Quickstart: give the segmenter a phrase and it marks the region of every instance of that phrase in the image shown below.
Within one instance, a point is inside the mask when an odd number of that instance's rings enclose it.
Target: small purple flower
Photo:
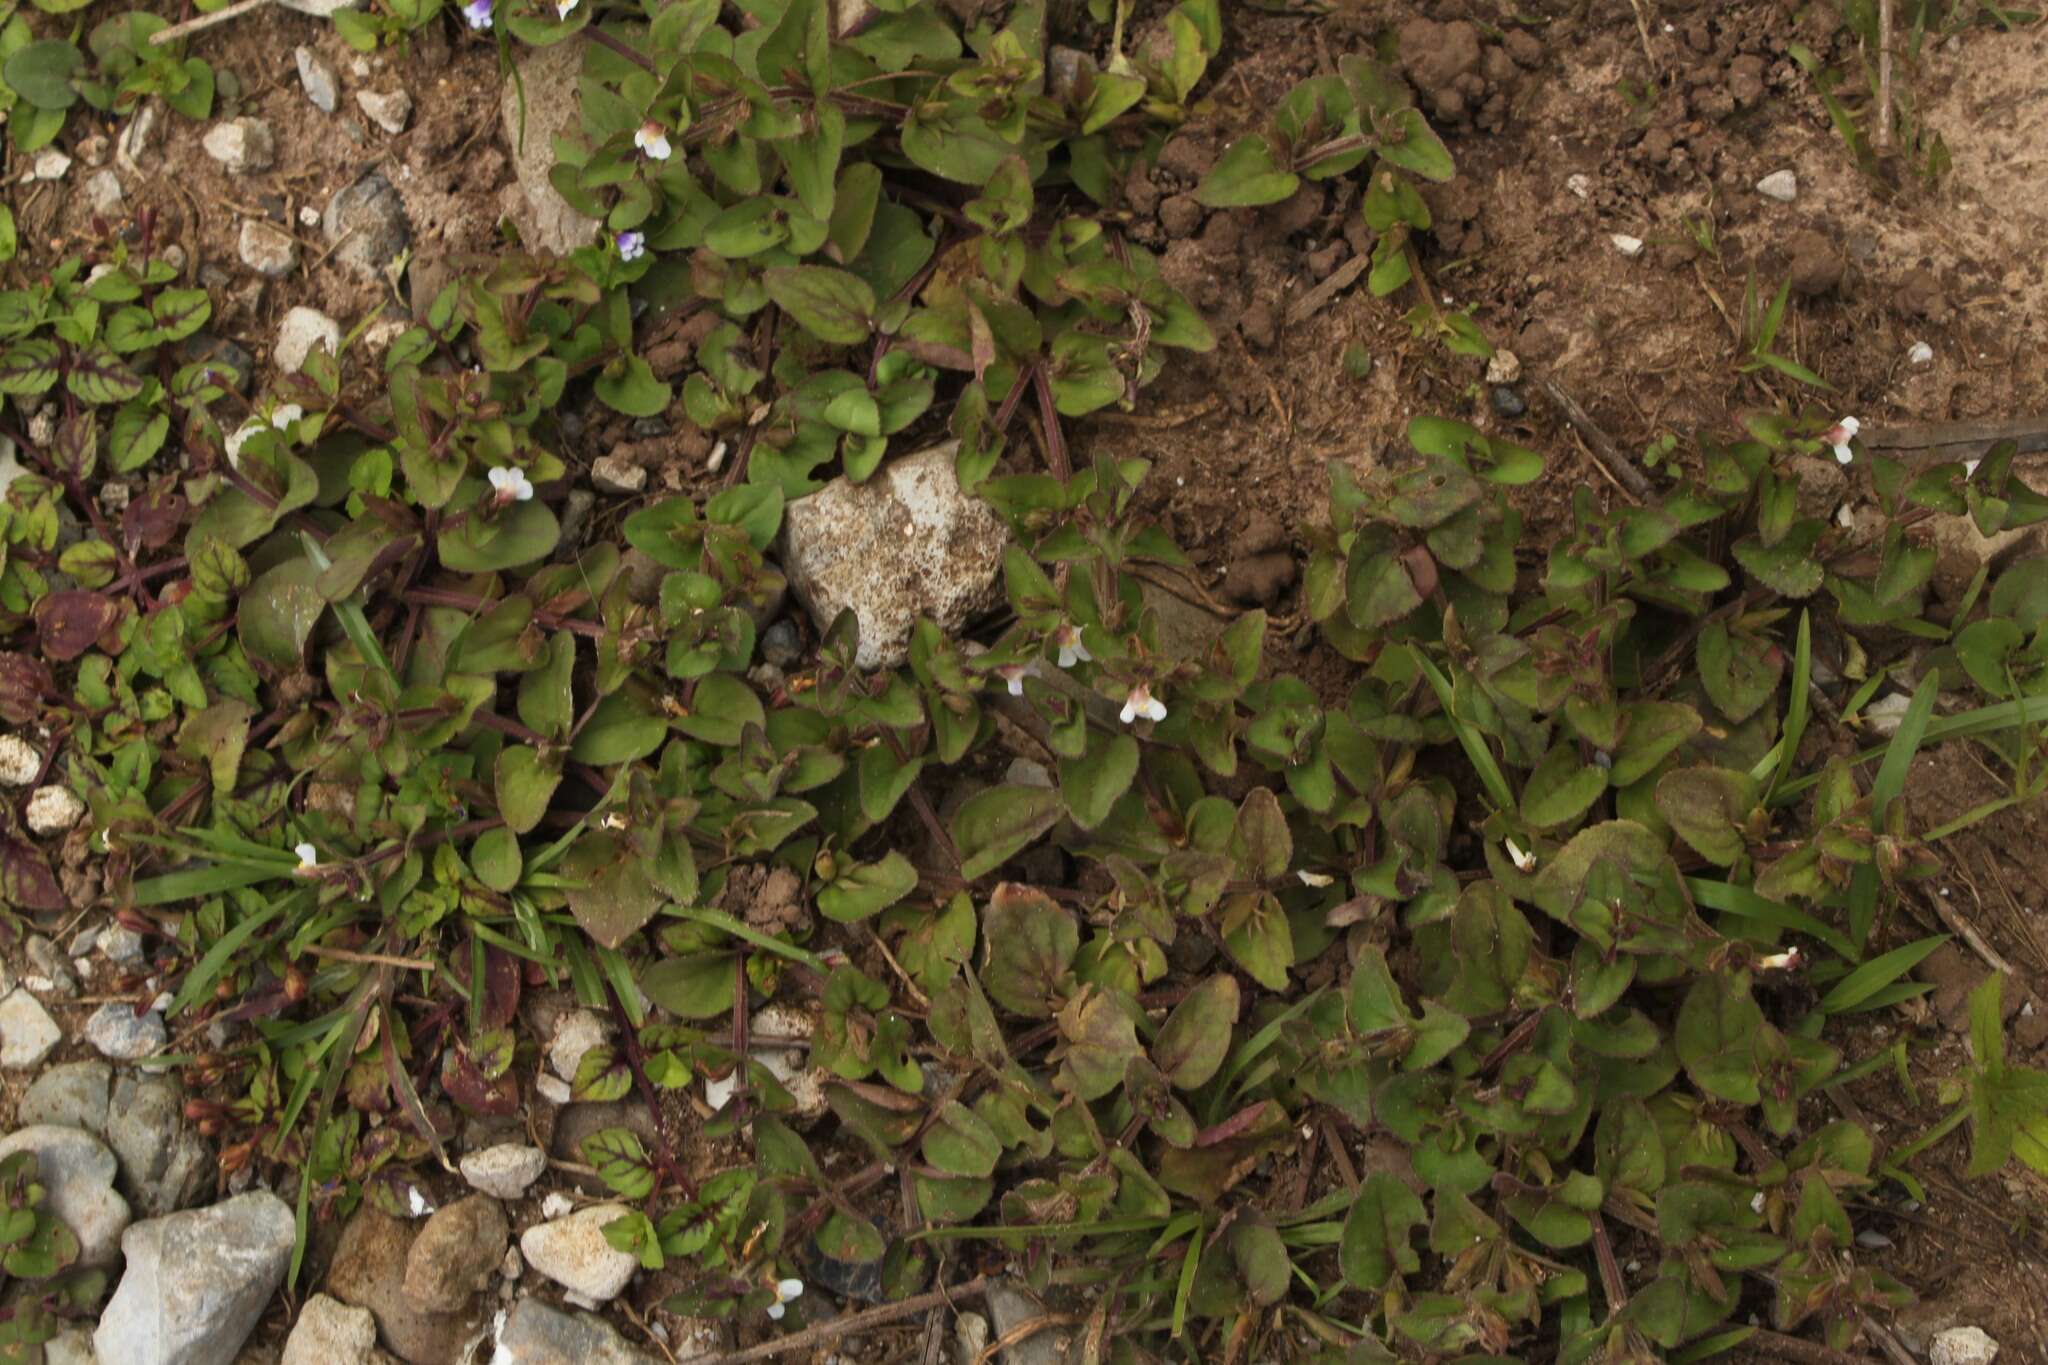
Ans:
[[[471,0],[462,10],[469,27],[476,31],[486,31],[493,27],[493,0]]]
[[[641,258],[645,253],[644,235],[636,231],[622,231],[615,236],[615,243],[620,259],[625,262],[630,262]]]

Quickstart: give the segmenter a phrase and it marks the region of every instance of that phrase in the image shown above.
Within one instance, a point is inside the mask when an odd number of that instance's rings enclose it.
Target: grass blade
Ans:
[[[1684,883],[1697,903],[1708,908],[1777,928],[1802,933],[1821,942],[1851,962],[1857,961],[1861,956],[1851,941],[1839,931],[1815,917],[1797,909],[1768,899],[1750,889],[1724,882],[1687,876]]]
[[[1439,698],[1445,714],[1467,755],[1473,763],[1498,810],[1514,810],[1516,805],[1512,791],[1483,738],[1456,714],[1452,685],[1420,651],[1411,651],[1420,669]]]
[[[198,1000],[210,994],[230,958],[260,930],[302,901],[303,896],[292,896],[266,906],[228,929],[208,950],[190,970],[166,1013],[169,1017],[176,1017]]]
[[[1950,935],[1930,936],[1886,953],[1860,966],[1837,982],[1819,1002],[1819,1008],[1829,1015],[1847,1012],[1865,1004],[1949,940]]]

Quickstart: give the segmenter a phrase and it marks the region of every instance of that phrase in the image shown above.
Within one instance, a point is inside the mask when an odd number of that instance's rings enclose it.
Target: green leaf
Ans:
[[[961,875],[971,880],[993,871],[1051,828],[1065,811],[1059,792],[1034,786],[1002,785],[971,796],[954,815],[951,832],[962,859]]]
[[[1095,829],[1107,819],[1114,804],[1129,788],[1138,771],[1140,753],[1137,741],[1125,732],[1108,735],[1090,733],[1088,750],[1078,758],[1063,758],[1058,761],[1059,790],[1075,823],[1085,829]]]
[[[570,755],[575,761],[603,767],[644,758],[660,747],[668,733],[668,721],[661,715],[651,712],[629,691],[620,691],[602,699],[571,745]]]
[[[1696,1085],[1706,1094],[1735,1103],[1753,1105],[1760,1101],[1756,1044],[1765,1021],[1744,980],[1716,973],[1705,973],[1696,979],[1679,1013],[1674,1033],[1677,1055]]]
[[[915,888],[917,881],[916,869],[900,851],[890,850],[879,862],[855,864],[847,868],[832,882],[820,890],[817,897],[818,909],[828,918],[845,924],[867,919],[894,904]]]
[[[931,1125],[926,1129],[921,1146],[924,1157],[929,1164],[951,1175],[979,1178],[991,1175],[1002,1152],[1001,1141],[987,1122],[957,1101],[946,1101],[933,1115]]]
[[[1262,1306],[1270,1306],[1279,1302],[1285,1295],[1292,1281],[1292,1264],[1282,1235],[1267,1223],[1240,1221],[1232,1226],[1230,1246],[1232,1258],[1252,1300]]]
[[[286,561],[253,580],[243,592],[237,606],[237,634],[243,648],[250,657],[282,669],[296,669],[302,662],[305,646],[327,604],[316,587],[317,572],[310,559],[298,558]]]
[[[1164,1023],[1149,1052],[1153,1062],[1176,1089],[1194,1090],[1209,1082],[1227,1056],[1241,1005],[1239,985],[1233,976],[1214,975],[1201,982],[1181,1000]]]
[[[1671,753],[1702,730],[1703,721],[1696,709],[1679,703],[1652,701],[1633,702],[1624,708],[1625,727],[1609,773],[1610,782],[1617,788],[1629,787],[1650,773]]]
[[[479,881],[491,889],[503,893],[510,892],[520,881],[522,870],[522,855],[517,835],[509,828],[501,827],[483,832],[471,849],[470,863]]]
[[[526,833],[537,827],[548,810],[552,796],[561,779],[561,765],[558,756],[551,762],[531,747],[507,747],[499,752],[493,768],[494,793],[501,817],[513,833]]]
[[[0,67],[0,81],[30,106],[43,110],[68,110],[80,97],[70,80],[86,60],[76,44],[58,40],[44,40],[30,43],[13,52]]]
[[[1379,155],[1384,161],[1432,181],[1447,182],[1455,176],[1455,164],[1445,145],[1430,127],[1421,112],[1411,107],[1399,111],[1380,125]]]
[[[1007,883],[998,886],[982,916],[982,932],[985,954],[984,987],[989,998],[1012,1013],[1031,1018],[1050,1018],[1079,945],[1079,931],[1071,915],[1043,892]]]
[[[620,1198],[635,1201],[644,1200],[652,1194],[655,1183],[653,1163],[636,1134],[624,1128],[607,1128],[591,1134],[582,1140],[580,1155],[586,1164],[595,1168],[599,1177]]]
[[[1656,786],[1656,807],[1680,837],[1711,862],[1724,867],[1734,864],[1746,846],[1743,830],[1758,801],[1757,783],[1745,774],[1709,765],[1674,770],[1665,774]]]
[[[876,295],[867,282],[847,271],[821,266],[780,266],[763,272],[763,283],[771,299],[816,338],[833,345],[855,345],[869,339],[876,310]]]
[[[1701,681],[1714,705],[1731,722],[1738,724],[1751,716],[1774,695],[1784,669],[1783,653],[1767,642],[1748,635],[1732,636],[1724,623],[1718,620],[1710,622],[1701,632],[1696,650]]]
[[[1569,824],[1583,815],[1607,788],[1609,773],[1598,766],[1581,760],[1576,744],[1566,742],[1554,746],[1532,773],[1524,790],[1520,808],[1523,819],[1536,829],[1545,830]]]
[[[1231,144],[1215,162],[1196,190],[1196,198],[1206,207],[1219,208],[1260,206],[1280,202],[1293,194],[1300,184],[1299,176],[1277,166],[1271,145],[1265,135],[1253,134]]]
[[[570,884],[566,893],[571,912],[582,927],[603,947],[615,948],[652,918],[665,900],[650,879],[646,861],[634,855],[633,846],[609,830],[599,830],[582,833],[558,864],[564,881]]]
[[[730,1015],[736,993],[735,954],[728,952],[704,952],[662,959],[644,968],[639,981],[642,992],[656,1004],[683,1019],[708,1019]]]
[[[1420,1270],[1420,1259],[1411,1242],[1412,1231],[1427,1221],[1421,1199],[1395,1177],[1382,1171],[1371,1174],[1361,1185],[1345,1219],[1339,1245],[1339,1267],[1347,1283],[1360,1290],[1375,1292],[1386,1288],[1397,1274],[1414,1274]]]
[[[1932,935],[1890,951],[1861,965],[1840,979],[1820,1000],[1819,1007],[1826,1014],[1846,1013],[1864,1005],[1881,990],[1904,977],[1915,966],[1949,940],[1949,935]]]
[[[490,573],[536,564],[553,552],[559,540],[559,524],[551,508],[537,501],[516,502],[486,514],[482,503],[457,525],[441,532],[436,547],[442,566],[458,573]]]

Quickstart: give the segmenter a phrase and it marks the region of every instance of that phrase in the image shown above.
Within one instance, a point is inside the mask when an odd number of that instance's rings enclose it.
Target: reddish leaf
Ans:
[[[509,1071],[494,1082],[486,1080],[481,1069],[463,1046],[450,1047],[443,1055],[441,1081],[443,1089],[454,1103],[467,1112],[479,1115],[500,1116],[517,1113],[519,1096],[516,1080]]]
[[[84,590],[52,592],[40,600],[34,609],[43,655],[60,663],[76,659],[97,642],[103,633],[116,623],[120,614],[116,603],[103,594]]]
[[[0,717],[15,725],[29,724],[39,717],[42,699],[54,694],[55,684],[49,669],[38,659],[17,652],[0,652]]]
[[[9,839],[0,844],[0,899],[15,910],[33,912],[65,911],[72,907],[45,858],[31,845],[15,839]]]
[[[166,482],[152,486],[131,500],[123,516],[123,536],[131,554],[138,549],[159,549],[170,543],[176,536],[190,509],[188,500],[175,490],[175,485]]]
[[[516,1016],[521,994],[520,960],[501,948],[490,947],[486,954],[483,1023],[487,1029],[507,1028]]]

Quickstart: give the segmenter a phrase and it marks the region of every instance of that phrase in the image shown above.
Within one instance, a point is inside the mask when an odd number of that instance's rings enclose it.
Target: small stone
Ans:
[[[1490,406],[1497,416],[1504,419],[1513,419],[1521,417],[1527,411],[1526,402],[1514,387],[1504,384],[1496,384],[1490,391]]]
[[[275,161],[275,138],[269,126],[260,119],[241,117],[217,124],[207,132],[202,141],[203,149],[230,173],[239,176],[268,170]]]
[[[323,345],[330,353],[338,355],[341,347],[341,330],[337,321],[316,309],[297,305],[287,312],[281,323],[272,358],[278,369],[287,375],[301,372],[313,348]]]
[[[1907,364],[1917,368],[1931,364],[1934,358],[1934,352],[1931,346],[1923,341],[1914,341],[1906,353]]]
[[[546,1153],[536,1147],[507,1143],[493,1146],[465,1155],[460,1162],[460,1172],[473,1189],[501,1200],[516,1200],[522,1198],[528,1189],[546,1171]]]
[[[589,1010],[577,1009],[566,1012],[557,1022],[549,1046],[549,1063],[556,1075],[565,1081],[573,1082],[584,1054],[605,1042],[606,1031],[602,1021]]]
[[[83,1327],[74,1327],[66,1330],[43,1345],[43,1365],[98,1365],[90,1331]]]
[[[372,171],[334,195],[322,216],[322,231],[336,262],[365,280],[378,281],[388,264],[411,244],[410,227],[401,197],[385,177]]]
[[[1517,355],[1511,350],[1502,349],[1496,350],[1489,360],[1485,376],[1486,382],[1493,384],[1512,384],[1520,378],[1522,366]]]
[[[97,1135],[104,1134],[107,1122],[112,1070],[105,1061],[87,1060],[53,1067],[40,1074],[20,1099],[16,1119],[22,1126],[51,1125],[80,1129]]]
[[[315,1294],[307,1300],[283,1350],[280,1365],[369,1365],[376,1347],[376,1322],[369,1310],[348,1305],[323,1294]]]
[[[115,1156],[98,1138],[78,1129],[46,1125],[24,1127],[0,1140],[0,1160],[26,1150],[37,1154],[38,1180],[47,1190],[49,1207],[76,1235],[80,1247],[78,1265],[89,1268],[107,1267],[119,1260],[122,1247],[121,1236],[132,1220],[129,1205],[113,1187],[118,1167]]]
[[[1050,771],[1043,764],[1021,756],[1013,759],[1006,769],[1004,780],[1009,785],[1036,787],[1042,789],[1052,789],[1055,785]]]
[[[529,1267],[566,1288],[598,1302],[609,1302],[626,1287],[639,1263],[637,1258],[612,1246],[602,1233],[605,1225],[627,1215],[629,1210],[619,1203],[606,1203],[585,1208],[560,1218],[532,1226],[520,1238],[520,1250]]]
[[[28,802],[26,819],[32,833],[41,836],[60,834],[70,830],[86,811],[85,803],[67,787],[52,784],[37,788]]]
[[[32,178],[43,181],[54,181],[62,179],[73,163],[72,158],[54,147],[45,147],[36,154],[33,164]]]
[[[567,1195],[559,1191],[551,1191],[542,1199],[541,1210],[544,1219],[552,1220],[564,1216],[574,1208],[574,1201]]]
[[[124,193],[119,177],[113,169],[100,169],[86,179],[84,186],[88,202],[93,211],[103,217],[110,217],[120,213],[124,206]]]
[[[370,1312],[376,1321],[381,1342],[391,1353],[415,1365],[453,1365],[469,1359],[469,1347],[482,1327],[481,1314],[474,1303],[454,1314],[423,1309],[406,1294],[407,1267],[417,1228],[365,1203],[347,1222],[335,1247],[324,1288],[335,1299]]]
[[[167,1033],[161,1013],[154,1009],[138,1016],[132,1004],[116,1001],[104,1005],[89,1018],[84,1027],[84,1037],[102,1055],[115,1061],[134,1061],[142,1059],[163,1048],[167,1041]]]
[[[145,945],[141,934],[115,923],[99,933],[97,943],[98,951],[110,961],[124,967],[139,966],[145,959]]]
[[[1592,182],[1589,176],[1583,173],[1574,173],[1567,178],[1566,184],[1568,191],[1580,200],[1589,200],[1592,189]]]
[[[1610,236],[1610,241],[1617,251],[1625,257],[1632,259],[1641,255],[1645,245],[1642,239],[1623,233],[1615,233]]]
[[[591,483],[600,492],[620,496],[635,494],[645,488],[648,478],[647,469],[614,455],[606,455],[595,460],[591,467]]]
[[[786,669],[794,666],[801,657],[801,642],[795,624],[786,618],[771,624],[761,637],[760,644],[761,655],[764,661],[777,667]]]
[[[9,787],[27,786],[41,774],[43,761],[41,753],[32,745],[17,735],[0,735],[0,784]]]
[[[121,1189],[143,1217],[159,1217],[175,1212],[196,1198],[207,1176],[210,1159],[206,1145],[184,1120],[182,1087],[173,1077],[124,1074],[115,1082],[106,1115],[106,1139],[119,1161]]]
[[[504,140],[512,155],[517,185],[507,188],[504,198],[527,249],[563,255],[597,240],[602,224],[577,212],[553,185],[555,138],[574,134],[581,127],[579,89],[584,59],[582,43],[559,43],[543,47],[516,46],[516,79],[503,82],[500,111]]]
[[[492,1365],[655,1365],[655,1359],[633,1348],[603,1319],[587,1314],[567,1314],[530,1295],[513,1304],[498,1334]]]
[[[457,1312],[467,1307],[472,1296],[486,1285],[500,1265],[511,1229],[496,1199],[477,1193],[444,1207],[427,1219],[407,1254],[403,1293],[417,1306],[428,1311]]]
[[[39,1065],[62,1039],[62,1032],[43,1005],[25,989],[17,989],[0,1002],[0,1068],[23,1069]]]
[[[25,945],[25,953],[36,974],[48,983],[40,992],[61,999],[71,999],[78,995],[80,988],[72,960],[49,939],[41,935],[31,935]]]
[[[566,1105],[572,1100],[573,1092],[569,1083],[554,1075],[544,1072],[536,1078],[536,1090],[540,1097],[550,1103],[558,1105]]]
[[[94,1340],[99,1359],[121,1365],[212,1365],[233,1359],[281,1282],[296,1238],[292,1208],[273,1193],[256,1190],[206,1208],[134,1224],[121,1241],[127,1267],[102,1316]]]
[[[358,106],[371,121],[388,134],[395,136],[405,132],[413,107],[412,97],[403,90],[383,93],[359,90],[355,96]]]
[[[334,114],[338,103],[338,78],[331,64],[312,48],[302,45],[295,48],[294,57],[302,88],[313,105],[324,113]]]
[[[286,277],[298,266],[299,254],[297,241],[288,231],[263,221],[248,218],[242,222],[238,242],[238,252],[243,264],[260,275],[274,279]]]
[[[895,667],[906,658],[911,631],[919,617],[929,617],[944,631],[957,631],[972,614],[993,604],[1002,595],[998,580],[1008,529],[984,501],[961,493],[954,470],[955,442],[889,461],[876,475],[858,486],[842,477],[787,506],[781,539],[782,563],[796,597],[805,604],[820,632],[829,628],[841,609],[853,609],[861,627],[855,666],[863,671]]]
[[[1758,193],[1777,202],[1789,203],[1797,199],[1798,183],[1795,173],[1788,169],[1781,169],[1765,176],[1757,182],[1755,187]]]
[[[360,7],[361,0],[277,0],[283,7],[317,18],[329,18],[338,11]]]
[[[1929,1355],[1932,1365],[1989,1365],[1999,1354],[2001,1347],[1998,1341],[1980,1328],[1973,1326],[1952,1327],[1935,1335],[1930,1345]]]

